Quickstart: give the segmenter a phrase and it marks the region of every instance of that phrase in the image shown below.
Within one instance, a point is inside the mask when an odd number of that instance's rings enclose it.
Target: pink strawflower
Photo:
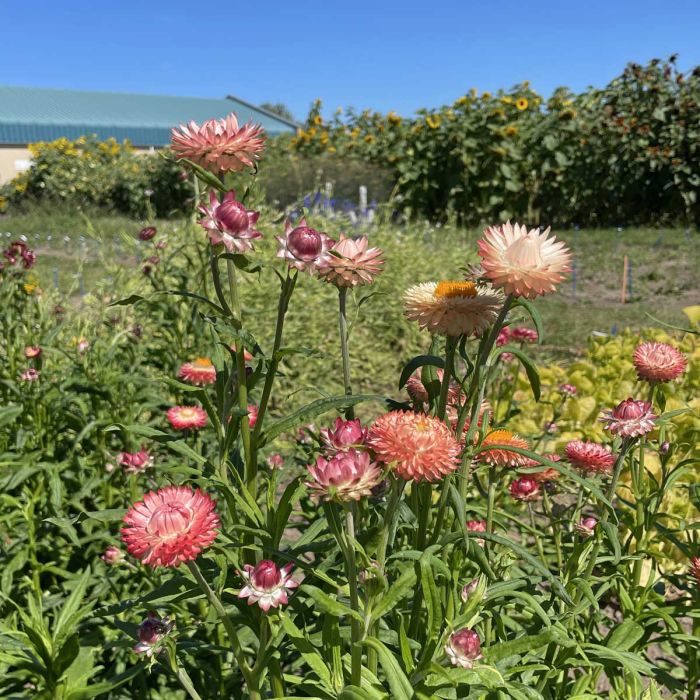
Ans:
[[[274,453],[276,454],[269,455],[266,460],[269,467],[273,469],[281,469],[284,464],[284,459],[280,453]]]
[[[651,402],[628,398],[611,410],[604,411],[601,420],[610,432],[623,438],[632,437],[639,437],[648,433],[654,429],[657,416],[651,412]]]
[[[169,636],[176,624],[167,617],[160,619],[156,613],[151,611],[147,615],[147,619],[140,624],[138,630],[138,637],[139,641],[135,646],[133,650],[138,654],[144,654],[149,658],[159,653],[161,649],[161,644],[165,637]]]
[[[612,453],[609,447],[591,442],[586,442],[579,440],[575,440],[568,443],[565,449],[566,457],[573,466],[587,473],[606,473],[610,472],[615,462],[615,457]]]
[[[333,428],[325,428],[320,430],[320,437],[323,443],[329,448],[336,450],[343,450],[354,447],[363,447],[366,441],[368,432],[367,428],[363,428],[358,419],[347,421],[336,417]]]
[[[157,228],[150,226],[144,228],[139,231],[138,236],[139,240],[144,241],[148,241],[154,238],[157,233]]]
[[[344,451],[339,451],[328,460],[321,456],[317,457],[315,465],[310,465],[308,469],[310,480],[305,482],[310,491],[311,498],[316,501],[340,501],[359,500],[364,496],[370,496],[374,487],[381,481],[382,477],[381,471],[377,464],[370,461],[369,453],[350,448]]]
[[[372,283],[375,277],[379,274],[384,263],[382,250],[376,247],[368,248],[369,242],[367,236],[362,236],[356,239],[350,238],[341,233],[340,240],[333,245],[327,266],[321,273],[327,282],[334,284],[338,287],[353,287]]]
[[[499,429],[491,432],[485,436],[481,444],[481,448],[489,447],[489,449],[479,452],[476,457],[478,461],[492,466],[509,467],[519,467],[526,466],[530,460],[530,458],[507,449],[508,446],[524,449],[529,449],[529,442],[508,430]],[[490,445],[501,445],[505,447],[498,447],[490,448]]]
[[[550,237],[550,227],[541,233],[538,229],[533,229],[528,232],[526,227],[508,222],[504,225],[486,228],[484,236],[477,244],[485,273],[494,287],[501,289],[507,294],[532,299],[556,290],[556,285],[564,279],[564,273],[570,271],[571,255],[563,241],[557,242],[554,236]]]
[[[511,330],[510,336],[513,341],[522,342],[534,343],[538,341],[538,335],[537,331],[526,327],[516,327]]]
[[[277,256],[287,261],[290,266],[310,274],[323,270],[328,267],[332,256],[328,252],[333,246],[335,242],[324,233],[308,227],[304,218],[300,220],[299,225],[295,227],[289,218],[286,221],[283,235],[275,236],[280,245]]]
[[[427,403],[429,400],[429,396],[422,379],[424,368],[415,371],[407,381],[405,387],[407,391],[413,400],[419,403]],[[455,404],[458,400],[461,392],[461,388],[457,382],[451,377],[448,388],[447,405]],[[444,377],[444,370],[439,367],[436,371],[437,382],[441,385]]]
[[[487,522],[484,520],[468,520],[466,523],[466,529],[470,532],[475,533],[479,533],[486,532],[487,528]],[[481,546],[485,545],[484,544],[484,540],[481,538],[476,538],[475,542]]]
[[[558,426],[556,422],[552,421],[545,423],[544,429],[547,434],[554,434],[558,431]]]
[[[479,579],[474,579],[462,587],[460,594],[461,600],[466,604],[477,588],[479,583]]]
[[[124,557],[123,553],[118,547],[114,546],[108,546],[105,551],[100,558],[107,564],[111,566],[115,565],[121,562]]]
[[[570,384],[564,384],[559,385],[559,391],[563,394],[567,396],[572,397],[577,394],[577,388]]]
[[[510,340],[510,328],[506,326],[506,327],[501,328],[497,337],[496,342],[496,346],[500,347],[507,344]]]
[[[370,429],[367,444],[374,452],[378,460],[386,464],[392,465],[397,475],[404,479],[435,481],[456,470],[459,465],[460,446],[445,423],[436,418],[424,414],[402,411],[392,411],[378,418]]]
[[[248,564],[244,566],[244,570],[237,573],[245,580],[246,584],[237,595],[241,599],[248,598],[248,604],[253,606],[256,602],[265,613],[272,607],[277,607],[288,603],[288,592],[300,584],[291,578],[292,563],[287,564],[280,569],[275,563],[269,560],[263,560],[254,566]]]
[[[173,428],[177,430],[199,429],[205,426],[208,420],[207,414],[205,410],[197,406],[174,406],[167,411],[167,418]]]
[[[258,406],[254,404],[250,404],[247,406],[248,412],[248,423],[250,428],[254,428],[256,424],[258,417]]]
[[[479,635],[473,630],[465,628],[451,634],[445,646],[445,651],[452,665],[470,669],[473,667],[475,661],[482,658]]]
[[[148,468],[152,467],[155,461],[153,456],[146,450],[142,449],[135,453],[122,452],[118,454],[116,460],[119,465],[124,467],[126,473],[136,473],[141,472]]]
[[[657,342],[645,342],[636,347],[633,356],[633,362],[640,380],[645,380],[651,382],[665,382],[674,380],[683,374],[687,367],[687,359],[678,349],[669,344]]]
[[[27,382],[33,382],[39,380],[41,374],[34,368],[28,368],[20,374],[20,380]]]
[[[209,207],[202,205],[198,208],[203,217],[198,223],[208,232],[209,239],[213,245],[223,244],[228,252],[235,252],[242,253],[254,249],[252,241],[256,239],[262,238],[262,234],[253,228],[259,217],[259,212],[247,210],[244,205],[236,200],[236,193],[232,190],[226,193],[220,203],[216,192],[212,190],[209,197],[210,201]]]
[[[574,525],[574,529],[583,537],[586,538],[592,536],[598,523],[597,518],[590,516],[584,517],[578,523]]]
[[[178,371],[178,377],[189,383],[199,386],[202,386],[215,383],[217,374],[215,367],[209,358],[199,357],[192,361],[182,364]]]
[[[42,352],[41,348],[38,346],[27,346],[24,350],[24,356],[28,359],[33,359],[37,358],[41,356]]]
[[[531,501],[537,499],[540,495],[540,487],[538,481],[528,476],[523,476],[512,481],[509,488],[511,496],[517,500],[526,501]]]
[[[178,567],[183,562],[194,561],[202,550],[206,548],[215,540],[219,526],[219,518],[215,510],[216,503],[210,496],[199,489],[195,490],[185,486],[169,486],[147,493],[142,500],[131,506],[123,519],[124,525],[121,531],[122,538],[130,554],[150,566]]]
[[[251,122],[239,127],[236,114],[232,113],[222,119],[211,119],[205,122],[201,126],[192,121],[185,125],[180,125],[179,129],[173,128],[171,134],[171,146],[177,158],[186,158],[215,173],[221,172],[238,171],[254,167],[264,147],[265,136],[262,127]]]
[[[514,358],[514,354],[510,352],[504,352],[499,355],[499,360],[503,361],[504,362],[509,362],[513,360]]]

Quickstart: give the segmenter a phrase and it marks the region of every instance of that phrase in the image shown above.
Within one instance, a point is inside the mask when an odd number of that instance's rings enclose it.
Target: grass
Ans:
[[[571,276],[556,294],[537,300],[546,331],[543,347],[534,350],[543,359],[569,360],[579,354],[591,332],[610,334],[628,328],[637,329],[654,325],[648,314],[668,324],[687,325],[682,308],[698,302],[695,274],[700,263],[695,232],[687,236],[683,230],[633,229],[623,231],[609,230],[562,231],[557,234],[572,248],[576,271],[575,291]],[[394,390],[399,370],[411,356],[427,351],[427,337],[402,318],[401,292],[412,284],[433,279],[460,277],[460,268],[476,260],[475,243],[481,231],[431,227],[424,223],[402,228],[381,225],[368,231],[372,243],[386,250],[386,268],[374,286],[356,291],[355,302],[371,291],[375,296],[362,306],[352,330],[351,347],[355,391]],[[101,259],[116,261],[140,274],[138,260],[121,241],[134,237],[143,224],[119,217],[94,217],[90,222],[65,212],[49,219],[38,211],[27,215],[0,219],[0,231],[10,231],[14,236],[25,234],[34,246],[34,233],[41,233],[36,273],[42,286],[52,286],[56,275],[61,293],[78,295],[80,274],[87,292],[106,275]],[[298,386],[305,399],[317,396],[320,388],[334,393],[342,390],[337,361],[337,292],[334,288],[303,275],[291,305],[284,344],[320,349],[321,359],[306,363],[301,357],[289,363],[289,386]],[[263,345],[270,343],[276,310],[277,279],[271,273],[243,282],[242,295],[250,329]],[[265,238],[257,247],[260,260],[272,260],[276,243],[272,235],[281,224],[261,225]],[[632,271],[632,290],[627,304],[620,303],[623,257],[628,256]],[[183,222],[156,222],[161,234],[183,227]],[[325,229],[333,236],[341,229],[335,222],[325,222]],[[90,235],[86,248],[75,242],[81,234]],[[263,213],[260,220],[267,223],[279,217]],[[47,244],[45,234],[52,233],[51,245]],[[70,243],[63,242],[63,235],[71,235]],[[312,365],[317,376],[305,368]]]

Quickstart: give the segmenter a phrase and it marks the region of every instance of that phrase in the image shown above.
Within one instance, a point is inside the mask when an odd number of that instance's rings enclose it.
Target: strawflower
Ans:
[[[509,489],[511,496],[517,500],[526,501],[536,500],[540,495],[540,486],[538,481],[528,476],[524,476],[514,480],[510,485]]]
[[[171,134],[171,146],[177,158],[186,158],[215,173],[221,172],[238,171],[254,167],[264,147],[264,133],[261,126],[248,123],[240,127],[236,115],[232,113],[222,119],[211,119],[200,125],[191,120],[187,125],[180,125],[179,129],[173,128]]]
[[[375,247],[369,248],[368,236],[362,236],[356,239],[350,238],[341,233],[340,238],[332,247],[327,267],[320,272],[326,281],[339,287],[354,287],[362,285],[371,284],[380,272],[384,263],[382,249]]]
[[[290,267],[313,274],[328,267],[332,256],[328,252],[333,246],[335,242],[324,233],[308,227],[303,217],[295,228],[290,219],[288,218],[285,223],[284,234],[275,237],[280,245],[277,256],[287,261]]]
[[[368,432],[367,428],[363,428],[358,419],[350,420],[345,420],[336,417],[333,428],[325,428],[320,430],[320,437],[325,446],[334,450],[344,450],[354,447],[356,448],[364,446],[366,441]]]
[[[612,453],[609,447],[595,443],[578,440],[574,440],[567,444],[565,450],[566,457],[573,466],[582,471],[588,473],[606,473],[610,472],[615,462],[615,457]]]
[[[151,611],[147,615],[147,619],[140,624],[138,630],[138,637],[139,641],[135,646],[133,650],[139,654],[144,654],[148,657],[158,654],[161,648],[162,641],[171,633],[175,626],[174,621],[170,621],[168,617],[160,619],[157,614]]]
[[[144,228],[139,231],[138,236],[139,240],[144,241],[148,241],[154,238],[157,233],[157,228],[150,226]]]
[[[196,406],[174,406],[168,410],[166,416],[172,427],[177,430],[199,429],[205,426],[208,420],[207,414],[205,410]]]
[[[119,465],[124,467],[126,473],[137,473],[153,466],[155,459],[147,450],[142,449],[135,453],[122,452],[118,454],[116,460]]]
[[[514,341],[525,343],[525,342],[534,343],[538,341],[538,335],[537,331],[526,327],[516,327],[510,330],[510,338]]]
[[[361,451],[350,448],[344,451],[339,451],[329,459],[318,456],[315,465],[309,465],[308,470],[310,479],[305,482],[310,491],[311,499],[317,501],[342,501],[359,500],[364,496],[371,496],[373,488],[382,481],[382,473],[376,463],[370,461],[370,455],[365,451]]]
[[[503,302],[501,295],[492,289],[467,281],[442,281],[418,284],[408,289],[404,295],[405,314],[408,319],[416,321],[421,329],[447,336],[478,335],[485,331],[496,319]]]
[[[395,473],[403,479],[420,481],[424,480],[433,482],[456,470],[459,465],[460,446],[445,423],[434,417],[405,411],[392,411],[378,418],[370,429],[367,443],[379,461],[393,466]]]
[[[118,547],[114,546],[108,546],[105,551],[100,558],[107,564],[111,566],[118,564],[124,557],[123,553]]]
[[[582,537],[586,538],[592,536],[598,523],[597,518],[590,516],[580,518],[579,523],[575,524],[574,527],[575,531],[579,533]]]
[[[469,669],[473,667],[475,661],[482,658],[479,635],[473,630],[464,628],[451,634],[448,639],[445,649],[447,655],[453,665]]]
[[[131,506],[124,517],[121,535],[129,553],[149,566],[178,567],[182,562],[194,561],[202,550],[206,548],[215,540],[219,526],[219,518],[215,510],[216,503],[210,496],[199,489],[194,490],[185,486],[169,486],[146,494],[142,500]]]
[[[27,382],[33,382],[39,380],[41,374],[34,368],[29,368],[25,370],[20,374],[20,380]]]
[[[683,374],[687,367],[687,359],[678,349],[669,344],[657,342],[645,342],[636,347],[633,356],[633,362],[639,379],[651,382],[666,382],[674,380]]]
[[[28,359],[33,359],[37,358],[41,356],[42,352],[41,348],[38,346],[27,346],[24,350],[24,356]]]
[[[481,533],[486,532],[487,528],[487,522],[484,520],[468,520],[466,523],[466,527],[467,531],[474,533]],[[484,540],[481,538],[476,538],[475,542],[481,546],[485,545],[484,544]]]
[[[628,398],[613,409],[605,411],[600,420],[610,432],[623,438],[634,437],[639,437],[648,433],[654,429],[657,416],[651,412],[651,402]]]
[[[203,205],[198,208],[203,217],[198,222],[207,232],[212,245],[223,244],[227,251],[241,253],[254,249],[252,241],[263,237],[254,227],[259,217],[259,212],[247,210],[243,204],[236,200],[236,193],[232,190],[226,193],[220,203],[216,192],[212,190],[209,198],[210,202],[208,207]]]
[[[500,429],[491,432],[485,436],[481,444],[481,448],[487,447],[487,449],[478,453],[476,457],[478,461],[492,466],[507,467],[517,467],[526,466],[530,458],[507,449],[510,446],[522,449],[529,449],[529,442],[508,430]],[[491,448],[490,445],[499,445],[504,446]]]
[[[406,383],[405,388],[413,400],[419,403],[427,403],[430,398],[423,382],[424,368],[413,373]],[[448,389],[447,401],[448,405],[456,403],[460,397],[461,388],[457,382],[452,378],[450,378]],[[441,385],[444,377],[444,370],[439,367],[436,371],[437,382]]]
[[[237,596],[241,599],[248,599],[248,605],[258,604],[265,613],[272,607],[277,607],[288,603],[288,592],[297,587],[299,583],[291,578],[292,562],[280,568],[273,562],[269,560],[263,560],[254,566],[246,564],[243,570],[238,572],[246,583]]]
[[[564,279],[564,273],[570,271],[571,256],[564,242],[557,242],[554,236],[550,237],[550,228],[542,232],[535,228],[528,232],[526,227],[508,222],[502,226],[490,227],[484,231],[484,237],[477,244],[485,274],[495,288],[502,289],[506,294],[531,299],[556,290],[556,285]]]
[[[199,386],[202,386],[215,383],[216,379],[216,369],[209,358],[199,357],[192,361],[182,364],[178,371],[178,377],[189,383]]]

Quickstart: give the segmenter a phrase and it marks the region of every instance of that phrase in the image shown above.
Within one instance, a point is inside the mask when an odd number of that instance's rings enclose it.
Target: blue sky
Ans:
[[[0,84],[214,97],[234,94],[250,102],[283,101],[301,120],[313,99],[322,97],[327,114],[342,105],[408,114],[422,106],[436,106],[451,102],[471,88],[493,91],[528,78],[535,89],[547,95],[560,84],[578,90],[590,85],[601,86],[620,73],[626,63],[679,53],[683,70],[700,63],[700,1],[694,0],[651,2],[646,0],[526,1],[505,0],[430,2],[409,0],[270,2],[200,2],[176,0],[48,1],[0,0]]]

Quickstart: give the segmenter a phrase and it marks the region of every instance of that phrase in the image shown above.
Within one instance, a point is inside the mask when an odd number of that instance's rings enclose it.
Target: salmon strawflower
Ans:
[[[199,357],[192,361],[182,364],[178,371],[178,377],[189,383],[200,386],[216,383],[216,369],[212,362],[209,358]]]
[[[121,531],[122,539],[130,554],[150,566],[178,567],[181,563],[195,560],[201,551],[210,545],[216,537],[220,519],[215,510],[215,502],[210,496],[199,489],[195,490],[185,486],[169,486],[146,494],[143,499],[130,507],[123,519],[124,525]]]
[[[231,253],[243,253],[254,249],[253,240],[262,238],[262,234],[254,228],[259,216],[259,212],[247,210],[243,204],[236,200],[236,194],[233,190],[226,193],[220,203],[216,192],[212,190],[210,194],[210,202],[208,207],[203,205],[199,206],[199,211],[204,217],[198,222],[207,232],[212,245],[223,244],[227,251]]]
[[[367,236],[362,236],[356,239],[350,238],[341,233],[339,239],[330,250],[328,266],[320,272],[326,281],[339,287],[355,287],[372,283],[377,275],[381,272],[384,262],[382,249],[375,247],[369,247],[369,242]]]
[[[445,423],[436,418],[422,414],[398,410],[390,412],[377,419],[370,429],[367,444],[381,463],[392,465],[398,476],[406,480],[435,482],[457,469],[459,465],[460,446]]]
[[[222,119],[211,119],[199,125],[193,121],[171,130],[171,147],[178,159],[185,158],[194,162],[202,167],[215,173],[224,172],[235,172],[254,167],[264,147],[265,136],[262,127],[251,122],[240,127],[235,112]]]
[[[479,286],[469,281],[441,281],[418,284],[408,289],[404,295],[405,314],[408,319],[416,321],[420,328],[434,333],[454,337],[462,335],[478,335],[485,331],[496,319],[503,302],[502,296],[497,292],[487,287]]]
[[[205,426],[208,420],[207,414],[205,410],[196,406],[174,406],[167,411],[167,418],[173,428],[177,430],[199,429]]]
[[[529,443],[524,439],[515,434],[510,431],[503,429],[499,429],[491,432],[485,436],[481,444],[482,451],[475,455],[478,461],[492,466],[507,467],[519,467],[526,466],[531,462],[530,458],[508,449],[509,446],[524,449],[529,449]],[[489,447],[492,445],[498,445],[503,447]]]
[[[609,447],[601,445],[597,443],[578,440],[570,441],[566,446],[565,453],[567,458],[574,467],[584,472],[593,474],[598,473],[610,473],[615,462],[615,457],[612,453]]]
[[[652,382],[668,382],[680,377],[685,371],[687,367],[687,359],[678,349],[669,344],[657,342],[645,342],[636,347],[633,356],[633,362],[640,380]]]
[[[329,459],[319,456],[314,465],[309,465],[308,470],[310,479],[306,483],[313,501],[342,501],[359,500],[364,496],[371,496],[373,488],[379,484],[382,479],[382,472],[375,462],[371,462],[368,452],[352,449],[338,452]]]
[[[555,291],[557,284],[564,280],[564,273],[570,271],[571,254],[563,241],[557,242],[554,236],[550,237],[550,227],[541,233],[539,229],[533,229],[528,232],[527,228],[516,223],[512,226],[509,220],[505,225],[488,227],[484,232],[484,236],[477,244],[485,274],[495,288],[503,290],[506,294],[529,299]]]
[[[605,424],[605,428],[613,434],[623,438],[634,437],[641,437],[654,429],[657,416],[651,412],[651,402],[628,398],[613,409],[605,411],[602,415],[600,420]]]

